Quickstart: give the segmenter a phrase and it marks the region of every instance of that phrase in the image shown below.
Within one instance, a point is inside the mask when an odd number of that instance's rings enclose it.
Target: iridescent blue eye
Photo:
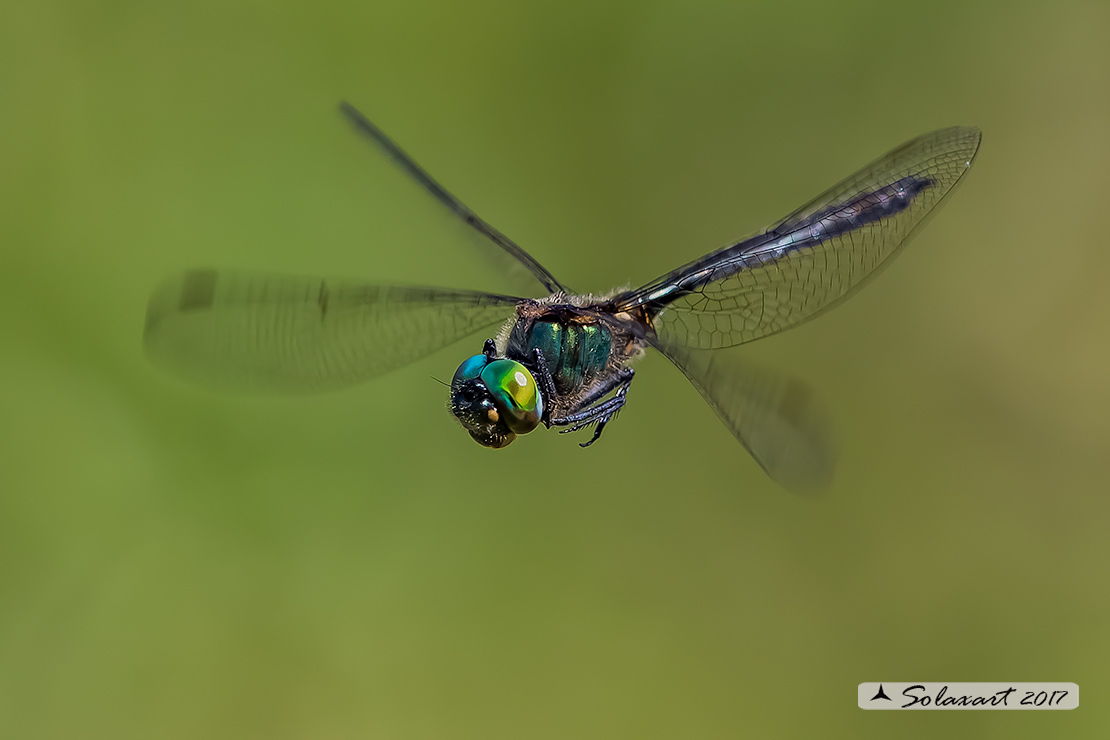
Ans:
[[[543,412],[543,400],[534,378],[528,369],[520,363],[506,359],[492,361],[482,369],[480,376],[483,383],[487,387],[504,416],[504,424],[514,433],[523,434],[534,430],[540,422]]]
[[[483,354],[479,354],[466,359],[458,368],[455,373],[452,382],[452,386],[456,386],[463,382],[477,378],[489,362],[488,358]]]

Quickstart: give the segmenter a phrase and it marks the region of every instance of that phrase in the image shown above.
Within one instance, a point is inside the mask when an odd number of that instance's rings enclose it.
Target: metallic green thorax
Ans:
[[[571,395],[606,370],[612,345],[612,336],[608,328],[603,325],[568,323],[539,319],[526,326],[521,323],[514,327],[509,340],[510,351],[523,349],[522,355],[527,357],[536,349],[540,350],[552,375],[557,393]]]

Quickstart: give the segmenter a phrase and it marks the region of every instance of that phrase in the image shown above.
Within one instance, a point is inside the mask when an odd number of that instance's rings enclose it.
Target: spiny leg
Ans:
[[[581,410],[596,403],[614,390],[623,385],[623,392],[627,392],[627,387],[631,382],[635,372],[633,368],[626,367],[621,369],[616,373],[594,385],[578,402],[577,409]]]
[[[593,444],[600,436],[607,423],[613,419],[626,402],[626,395],[634,375],[633,368],[623,368],[616,374],[599,382],[579,401],[576,412],[560,417],[550,419],[548,426],[566,426],[570,428],[560,430],[560,434],[577,431],[592,423],[596,423],[594,433],[590,440],[579,445],[585,448]],[[614,390],[618,391],[613,397],[604,401],[600,400]]]
[[[625,396],[628,386],[626,385],[611,399],[595,407],[589,411],[597,410],[599,419],[596,423],[593,434],[587,442],[580,443],[580,447],[586,448],[598,440],[607,424],[614,419],[616,415],[626,402]],[[579,424],[571,429],[562,431],[577,431],[584,426]]]
[[[544,401],[544,411],[541,420],[546,426],[550,427],[551,414],[556,404],[556,390],[552,374],[540,349],[535,347],[532,352],[532,362],[534,366],[530,369],[539,387],[541,397]]]

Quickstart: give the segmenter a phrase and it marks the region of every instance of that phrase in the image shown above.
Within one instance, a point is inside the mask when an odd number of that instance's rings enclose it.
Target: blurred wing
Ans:
[[[369,379],[414,361],[446,345],[509,317],[519,299],[484,293],[431,288],[354,284],[299,277],[202,270],[190,271],[163,284],[149,300],[144,339],[145,350],[155,362],[194,382],[222,389],[258,391],[307,391],[340,387]]]
[[[972,164],[982,135],[977,128],[957,127],[930,133],[906,143],[795,211],[771,230],[697,260],[639,289],[614,298],[618,312],[639,308],[654,316],[654,329],[663,343],[711,350],[752,341],[804,323],[850,296],[892,259],[931,212],[935,210]]]
[[[347,102],[340,104],[340,110],[350,121],[357,131],[365,136],[400,169],[456,216],[503,251],[496,253],[498,265],[507,276],[512,276],[516,268],[522,266],[550,293],[560,292],[571,293],[552,274],[515,242],[478,216],[436,181],[380,129],[365,116]]]
[[[738,359],[735,353],[723,353],[655,343],[656,347],[684,373],[733,434],[773,480],[790,490],[805,493],[819,492],[828,487],[835,465],[835,452],[825,414],[806,385],[795,378],[767,371]]]

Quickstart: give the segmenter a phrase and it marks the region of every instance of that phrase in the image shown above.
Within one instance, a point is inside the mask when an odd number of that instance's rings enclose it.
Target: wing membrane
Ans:
[[[851,295],[888,263],[960,180],[974,159],[982,135],[977,128],[955,127],[924,135],[892,151],[792,213],[771,230],[699,259],[641,288],[614,298],[618,311],[642,307],[655,316],[654,329],[665,345],[710,349],[733,346],[783,331],[813,318]]]
[[[551,293],[557,292],[570,293],[569,289],[562,285],[552,274],[515,242],[473,212],[435,180],[380,129],[349,103],[343,102],[339,109],[351,122],[358,132],[364,135],[398,167],[421,186],[432,196],[461,220],[502,250],[498,255],[503,258],[507,255],[511,260],[499,260],[504,271],[511,275],[515,266],[522,266]]]
[[[655,346],[683,372],[733,434],[771,478],[788,489],[804,493],[821,491],[829,485],[835,465],[835,453],[826,416],[807,386],[795,378],[765,370],[740,359],[732,352],[717,352],[655,342]]]
[[[308,391],[340,387],[369,379],[416,360],[471,333],[508,318],[519,298],[477,292],[350,283],[291,276],[196,270],[167,281],[149,299],[144,339],[146,351],[157,363],[197,383],[222,389],[256,391]]]

